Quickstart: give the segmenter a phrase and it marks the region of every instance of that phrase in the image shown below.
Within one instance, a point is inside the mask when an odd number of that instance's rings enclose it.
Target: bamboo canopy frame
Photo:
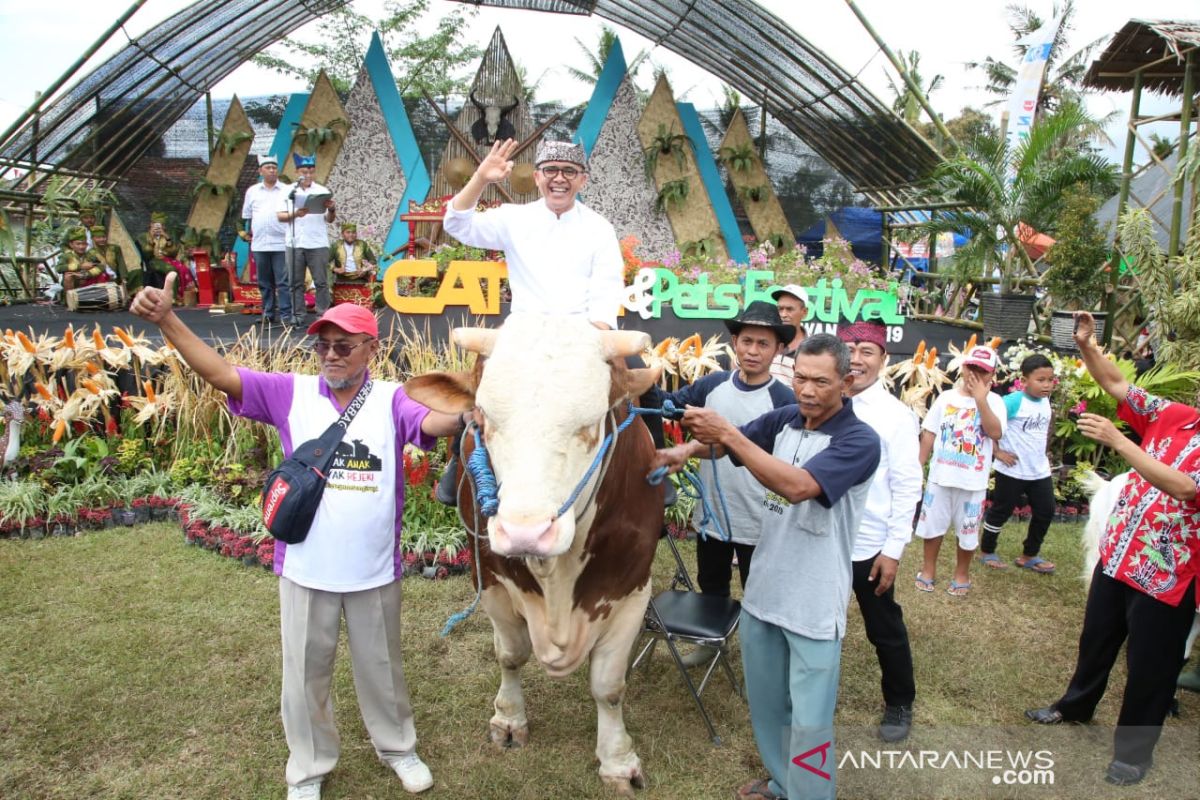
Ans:
[[[1197,93],[1200,87],[1200,21],[1147,20],[1131,19],[1114,36],[1101,55],[1091,65],[1084,79],[1084,86],[1105,90],[1132,92],[1116,217],[1120,217],[1131,202],[1153,206],[1159,198],[1139,199],[1129,191],[1134,177],[1146,169],[1168,169],[1153,152],[1153,147],[1139,133],[1140,126],[1165,121],[1179,121],[1176,163],[1182,163],[1190,146],[1196,146]],[[1127,341],[1133,341],[1138,331],[1129,322],[1140,299],[1134,272],[1130,270],[1123,287],[1120,269],[1120,245],[1118,241],[1111,271],[1112,286],[1107,305],[1110,321],[1105,333],[1105,345],[1118,333]],[[1190,192],[1192,214],[1196,213],[1196,184],[1187,188],[1182,180],[1174,184],[1168,239],[1167,256],[1181,253],[1183,234],[1186,228],[1183,211],[1185,192]],[[1168,114],[1145,116],[1140,114],[1141,96],[1147,90],[1180,100],[1178,110]],[[1148,165],[1134,169],[1134,154],[1139,141],[1151,157]],[[1128,297],[1121,303],[1123,289]]]

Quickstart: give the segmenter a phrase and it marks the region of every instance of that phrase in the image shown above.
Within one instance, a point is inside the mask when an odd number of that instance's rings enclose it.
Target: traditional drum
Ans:
[[[123,310],[127,304],[127,295],[124,287],[110,281],[109,283],[95,284],[75,289],[66,290],[65,295],[67,308],[72,311],[92,311]]]

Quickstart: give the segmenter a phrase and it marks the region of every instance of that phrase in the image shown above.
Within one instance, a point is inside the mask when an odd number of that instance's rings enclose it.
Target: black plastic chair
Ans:
[[[707,727],[714,744],[720,746],[722,741],[700,696],[718,667],[725,673],[738,696],[744,698],[741,685],[732,670],[729,661],[728,643],[737,629],[741,608],[740,603],[732,598],[701,594],[696,591],[673,539],[670,535],[664,535],[676,563],[676,570],[669,588],[652,597],[647,608],[644,625],[639,641],[647,640],[631,664],[631,671],[644,662],[648,664],[658,641],[665,643]],[[703,664],[704,674],[698,685],[689,673],[678,648],[682,642],[711,650],[713,656]]]

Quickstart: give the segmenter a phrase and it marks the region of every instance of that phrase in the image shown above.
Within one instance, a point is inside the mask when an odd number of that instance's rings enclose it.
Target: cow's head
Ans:
[[[473,374],[431,373],[412,379],[404,386],[410,397],[434,409],[450,412],[476,407],[483,420],[483,435],[499,485],[499,511],[487,522],[491,548],[497,555],[551,557],[569,551],[574,540],[577,508],[583,505],[600,473],[598,469],[572,509],[558,517],[559,510],[586,473],[601,445],[610,409],[646,391],[658,378],[658,369],[625,369],[623,357],[641,352],[650,343],[647,334],[630,331],[601,331],[581,319],[512,313],[500,329],[460,328],[453,332],[454,342],[480,356]]]
[[[482,116],[472,126],[472,135],[477,144],[491,144],[498,140],[503,140],[515,137],[515,127],[506,118],[509,113],[519,105],[519,99],[513,95],[511,104],[504,106],[494,103],[484,103],[478,100],[473,91],[469,93],[469,101],[478,109]]]

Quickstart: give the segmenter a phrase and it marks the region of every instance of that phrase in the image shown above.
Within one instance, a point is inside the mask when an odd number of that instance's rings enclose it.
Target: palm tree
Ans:
[[[887,78],[889,87],[895,96],[891,108],[911,126],[917,126],[922,110],[917,95],[910,91],[907,84],[902,80],[898,85],[888,74]],[[934,76],[927,85],[923,85],[923,80],[919,70],[920,62],[920,54],[913,50],[907,54],[900,50],[897,55],[915,84],[919,87],[927,98],[940,87],[944,77],[939,74]]]
[[[588,85],[595,85],[600,75],[613,47],[618,42],[618,35],[614,29],[606,25],[602,25],[595,52],[579,39],[575,38],[575,42],[584,55],[587,61],[587,70],[568,66],[567,71],[570,76]],[[642,50],[628,63],[627,74],[632,78],[648,57],[648,51]]]
[[[930,180],[930,190],[936,198],[962,205],[939,212],[920,228],[923,237],[951,231],[968,235],[970,241],[955,254],[957,267],[976,275],[987,275],[999,268],[1002,294],[1010,293],[1020,272],[1035,272],[1018,234],[1023,224],[1042,232],[1052,231],[1066,188],[1081,183],[1101,197],[1113,194],[1117,184],[1116,167],[1079,141],[1079,132],[1093,122],[1080,105],[1066,104],[1036,121],[1028,138],[1014,149],[1000,135],[983,135],[965,145],[962,152],[936,169]]]
[[[1067,40],[1076,10],[1074,0],[1066,0],[1061,9],[1056,5],[1052,7],[1052,18],[1058,17],[1060,21],[1048,58],[1037,108],[1039,113],[1054,109],[1066,102],[1081,103],[1084,93],[1082,82],[1091,61],[1093,52],[1108,37],[1102,37],[1067,55]],[[966,67],[983,71],[986,78],[985,90],[998,98],[988,105],[1003,103],[1011,93],[1017,77],[1016,69],[1003,61],[988,57],[981,62],[967,62]],[[1034,11],[1027,7],[1013,5],[1008,7],[1010,28],[1015,39],[1013,49],[1019,63],[1023,60],[1028,47],[1022,40],[1043,26],[1045,20]]]

